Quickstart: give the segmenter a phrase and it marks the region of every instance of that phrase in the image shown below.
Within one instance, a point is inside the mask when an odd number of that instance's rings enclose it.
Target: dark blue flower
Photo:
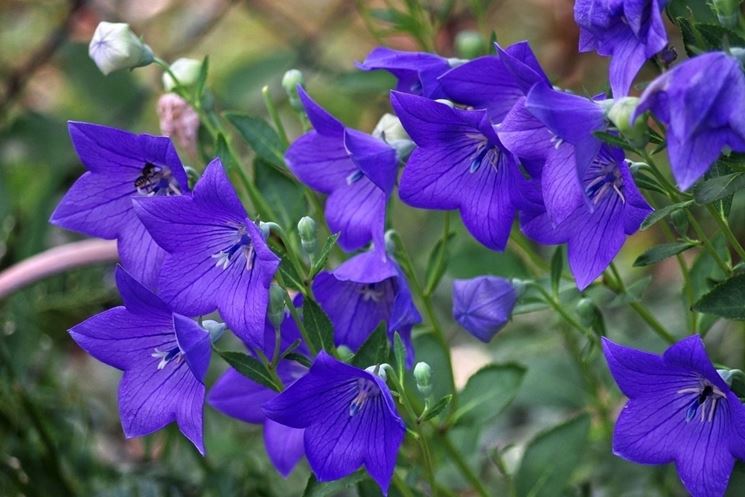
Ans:
[[[355,471],[363,465],[385,494],[392,478],[399,448],[404,438],[405,426],[398,414],[392,397],[385,382],[377,375],[338,361],[322,351],[306,375],[302,376],[279,395],[264,405],[264,411],[267,417],[283,425],[298,429],[304,429],[304,448],[307,459],[318,480],[327,481],[341,478]]]
[[[722,52],[714,52],[692,58],[660,76],[645,90],[633,118],[650,109],[654,115],[667,126],[666,138],[672,172],[680,188],[686,190],[702,177],[720,155],[723,148],[728,147],[734,151],[745,152],[745,114],[742,110],[742,104],[745,100],[745,78],[740,61]]]
[[[613,450],[616,455],[641,464],[665,464],[674,462],[682,483],[693,497],[723,497],[736,459],[745,459],[745,407],[714,368],[706,353],[703,342],[699,336],[691,336],[671,346],[660,356],[617,345],[609,340],[603,338],[603,350],[610,370],[621,391],[629,398],[618,419],[613,438]]]
[[[476,338],[486,343],[490,341],[509,321],[517,298],[517,294],[513,285],[509,280],[495,276],[481,276],[466,280],[453,280],[453,317],[464,328]]]
[[[339,245],[346,250],[359,249],[373,240],[373,234],[384,232],[386,202],[395,184],[398,162],[395,149],[381,139],[346,127],[312,100],[302,88],[298,86],[298,93],[314,129],[297,139],[286,152],[285,158],[289,167],[301,181],[312,188],[328,195],[325,211],[330,231],[340,233]]]
[[[119,388],[119,409],[123,430],[127,438],[150,434],[173,422],[177,423],[181,432],[204,454],[203,429],[204,378],[208,368],[211,350],[209,334],[189,318],[176,314],[159,298],[138,282],[119,266],[116,273],[116,282],[125,305],[101,312],[69,330],[71,336],[80,346],[97,359],[124,372]]]
[[[117,239],[120,258],[123,266],[138,280],[150,288],[155,288],[165,253],[153,240],[135,214],[132,203],[133,198],[156,196],[171,196],[189,192],[187,177],[176,151],[169,138],[134,134],[114,128],[82,122],[68,122],[68,129],[72,142],[81,161],[87,170],[68,191],[51,216],[50,222],[55,225],[105,239]]]
[[[619,98],[627,95],[634,78],[646,61],[662,50],[667,44],[667,37],[661,12],[667,0],[577,0],[574,5],[574,18],[580,28],[579,52],[595,51],[601,55],[611,57],[609,77],[614,98]]]
[[[437,78],[451,68],[448,60],[435,54],[424,52],[411,52],[395,50],[384,47],[378,47],[371,51],[363,62],[357,64],[358,68],[364,70],[385,70],[394,75],[397,79],[396,91],[424,96],[431,99],[446,98]]]
[[[250,220],[227,176],[219,159],[215,159],[208,165],[194,190],[193,196],[159,197],[138,199],[135,203],[137,214],[153,238],[168,254],[164,261],[159,281],[159,295],[170,305],[179,312],[189,315],[202,315],[218,309],[229,327],[249,345],[263,346],[265,318],[268,302],[269,286],[280,260],[268,247],[258,227]]]

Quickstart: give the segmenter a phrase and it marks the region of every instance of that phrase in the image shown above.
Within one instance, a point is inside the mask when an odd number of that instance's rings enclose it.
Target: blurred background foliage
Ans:
[[[263,116],[260,87],[268,84],[292,137],[301,132],[279,84],[283,73],[292,66],[303,70],[309,93],[347,124],[368,131],[388,108],[386,91],[394,80],[384,73],[361,73],[353,65],[378,43],[401,49],[430,48],[445,56],[458,56],[457,35],[467,29],[506,44],[528,38],[551,78],[561,85],[590,95],[605,90],[607,61],[593,55],[579,55],[571,0],[426,0],[414,11],[428,20],[424,26],[403,15],[414,1],[295,0],[187,1],[171,0],[3,0],[0,9],[0,270],[51,247],[80,238],[48,225],[48,217],[63,193],[82,171],[67,137],[66,120],[84,120],[145,132],[158,133],[156,102],[161,92],[160,71],[153,67],[103,76],[87,56],[87,44],[98,21],[127,21],[163,59],[210,56],[209,85],[218,107]],[[0,301],[0,496],[273,496],[302,495],[308,467],[300,467],[285,481],[276,475],[263,452],[260,429],[227,418],[207,408],[205,437],[209,456],[203,460],[173,427],[143,439],[124,440],[118,420],[115,395],[118,373],[80,352],[65,331],[94,313],[118,304],[110,265],[98,265],[47,278]],[[514,473],[527,442],[539,432],[582,413],[588,402],[588,382],[595,381],[603,399],[614,412],[622,401],[596,350],[581,350],[587,369],[578,368],[567,351],[567,338],[549,311],[520,315],[486,348],[456,327],[450,316],[450,281],[487,273],[527,279],[531,271],[516,245],[501,255],[480,247],[458,226],[444,283],[437,294],[437,306],[451,338],[459,385],[486,363],[518,364],[522,385],[511,405],[498,416],[470,417],[452,435],[492,495],[507,495],[507,474]],[[557,457],[544,462],[558,465],[564,458],[576,458],[577,467],[538,492],[535,496],[657,497],[685,495],[671,468],[644,468],[612,457],[607,428],[593,419],[587,445],[582,434],[577,440],[542,438]],[[680,276],[673,261],[633,270],[630,263],[648,246],[663,239],[652,229],[630,239],[618,262],[628,283],[636,286],[659,320],[682,336],[685,328]],[[442,215],[414,210],[395,202],[391,219],[422,269],[441,231]],[[661,351],[662,343],[615,297],[598,289],[591,296],[601,307],[607,334],[618,341]],[[733,367],[745,367],[743,333],[732,333],[736,324],[716,323],[708,339],[714,359]],[[437,480],[454,495],[468,495],[464,483],[443,456]],[[683,255],[700,268],[694,275],[702,289],[712,275],[712,262],[693,249]],[[418,343],[418,356],[444,372],[435,347],[423,336]],[[745,473],[737,468],[729,496],[745,496]],[[379,491],[364,481],[342,494],[372,496]],[[732,225],[743,235],[743,204],[736,198]],[[201,168],[200,158],[182,154],[185,163]],[[208,385],[224,366],[215,360]],[[683,54],[677,30],[669,29],[674,43]],[[640,80],[649,80],[655,73],[647,67]],[[547,264],[553,249],[540,248]],[[567,302],[577,298],[576,291],[565,291]]]

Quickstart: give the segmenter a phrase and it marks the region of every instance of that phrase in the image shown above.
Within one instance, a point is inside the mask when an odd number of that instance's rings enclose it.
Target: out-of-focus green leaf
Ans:
[[[365,471],[358,471],[343,478],[328,482],[320,482],[311,474],[302,496],[305,497],[334,497],[340,495],[346,490],[353,487],[366,478]]]
[[[229,112],[224,115],[230,123],[237,129],[240,135],[248,144],[260,159],[275,165],[280,168],[284,167],[284,151],[281,144],[281,141],[277,133],[264,119],[239,113]]]
[[[559,245],[555,250],[551,260],[551,271],[550,276],[553,295],[558,295],[562,272],[564,263],[563,246]]]
[[[702,204],[706,204],[723,199],[737,192],[745,187],[745,173],[733,173],[708,179],[698,184],[694,190],[694,196],[697,203]]]
[[[698,245],[693,242],[672,242],[655,246],[645,252],[638,257],[633,264],[636,267],[651,265],[667,258],[678,254]]]
[[[518,497],[555,497],[562,494],[563,490],[569,481],[574,470],[580,461],[588,438],[590,423],[589,416],[583,414],[540,434],[530,442],[526,450],[515,478],[515,486]]]
[[[480,424],[488,422],[504,410],[512,401],[518,392],[526,371],[524,367],[516,364],[491,364],[484,367],[471,376],[459,397],[458,409],[453,418],[459,423],[473,423]]]
[[[424,294],[428,295],[432,293],[439,283],[447,267],[450,254],[449,247],[456,234],[450,232],[446,237],[439,240],[430,254],[426,270]]]
[[[702,297],[692,308],[696,311],[711,314],[730,319],[745,320],[745,274],[738,274],[724,281]]]

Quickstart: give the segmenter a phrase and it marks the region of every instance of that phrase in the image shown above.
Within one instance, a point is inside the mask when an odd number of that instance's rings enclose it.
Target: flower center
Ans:
[[[174,360],[181,360],[183,354],[178,346],[175,346],[171,348],[166,350],[162,350],[156,347],[151,354],[151,357],[155,358],[160,360],[157,366],[157,370],[161,370],[165,368],[167,364]]]
[[[348,175],[346,179],[346,181],[347,185],[351,185],[355,183],[364,177],[364,173],[360,170],[358,169]]]
[[[217,260],[215,266],[225,269],[243,254],[246,259],[246,269],[249,270],[252,268],[255,254],[251,240],[244,226],[240,226],[235,229],[234,241],[232,243],[210,257]]]
[[[384,289],[378,285],[373,283],[374,284],[367,284],[363,285],[359,291],[361,294],[364,301],[369,301],[371,300],[376,303],[380,302],[383,298],[385,293]]]
[[[482,141],[477,147],[473,158],[469,166],[469,173],[473,174],[479,170],[484,163],[496,169],[501,155],[499,149],[486,141]]]
[[[709,382],[703,381],[698,386],[681,389],[676,393],[687,395],[695,395],[688,407],[686,411],[686,423],[694,419],[700,409],[700,422],[712,422],[719,400],[727,397],[723,392]]]
[[[135,179],[134,183],[137,193],[144,196],[167,195],[177,195],[181,194],[180,188],[169,167],[165,166],[160,166],[147,162],[143,167],[140,176]]]
[[[357,381],[357,394],[350,404],[349,409],[350,418],[356,415],[362,410],[368,399],[378,396],[380,392],[376,384],[371,380],[363,378],[359,378]]]
[[[586,175],[585,188],[585,193],[595,206],[606,196],[611,192],[615,193],[625,205],[625,197],[622,191],[623,181],[620,170],[616,164],[612,162],[608,162],[599,157],[592,162]]]

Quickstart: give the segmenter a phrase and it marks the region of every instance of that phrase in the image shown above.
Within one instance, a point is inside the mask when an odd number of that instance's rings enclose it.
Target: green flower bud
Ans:
[[[291,69],[286,71],[282,79],[282,85],[288,96],[291,106],[297,110],[302,110],[302,105],[298,97],[297,86],[303,84],[304,80],[302,72],[296,69]]]
[[[364,370],[370,373],[376,375],[382,379],[383,381],[387,381],[387,368],[390,368],[390,365],[386,363],[382,363],[382,364],[370,366]]]
[[[308,254],[314,254],[317,247],[316,223],[311,217],[305,216],[299,220],[297,227],[303,250]]]
[[[385,232],[384,237],[385,247],[386,253],[391,254],[395,253],[396,249],[396,244],[395,239],[397,235],[394,229],[390,229]]]
[[[413,375],[415,379],[417,388],[422,395],[429,396],[432,391],[432,383],[431,385],[432,371],[430,365],[425,362],[419,362],[414,366]]]
[[[344,345],[337,346],[337,354],[341,361],[346,362],[350,362],[354,356],[354,352],[348,347]]]
[[[455,50],[459,57],[470,59],[486,54],[488,50],[488,44],[481,34],[475,31],[467,30],[457,33],[455,40]]]
[[[639,116],[632,124],[631,119],[639,102],[639,98],[635,97],[624,97],[614,101],[607,113],[608,118],[629,141],[634,145],[638,147],[643,147],[646,143],[647,139],[646,132],[647,126],[645,116]]]
[[[170,70],[176,78],[181,86],[186,87],[194,85],[198,80],[201,69],[202,62],[196,59],[184,58],[179,58],[170,65]],[[173,90],[178,85],[169,72],[164,72],[162,79],[164,89],[169,92]]]
[[[210,335],[210,339],[212,343],[216,343],[221,337],[227,329],[227,325],[213,320],[203,320],[202,323],[202,328]]]
[[[154,58],[152,51],[131,29],[127,23],[118,23],[100,22],[96,29],[89,45],[89,55],[105,76],[117,70],[130,69],[147,65],[153,62]]]
[[[270,287],[269,298],[269,309],[268,316],[274,328],[278,329],[281,325],[284,319],[285,313],[285,290],[273,282]]]

